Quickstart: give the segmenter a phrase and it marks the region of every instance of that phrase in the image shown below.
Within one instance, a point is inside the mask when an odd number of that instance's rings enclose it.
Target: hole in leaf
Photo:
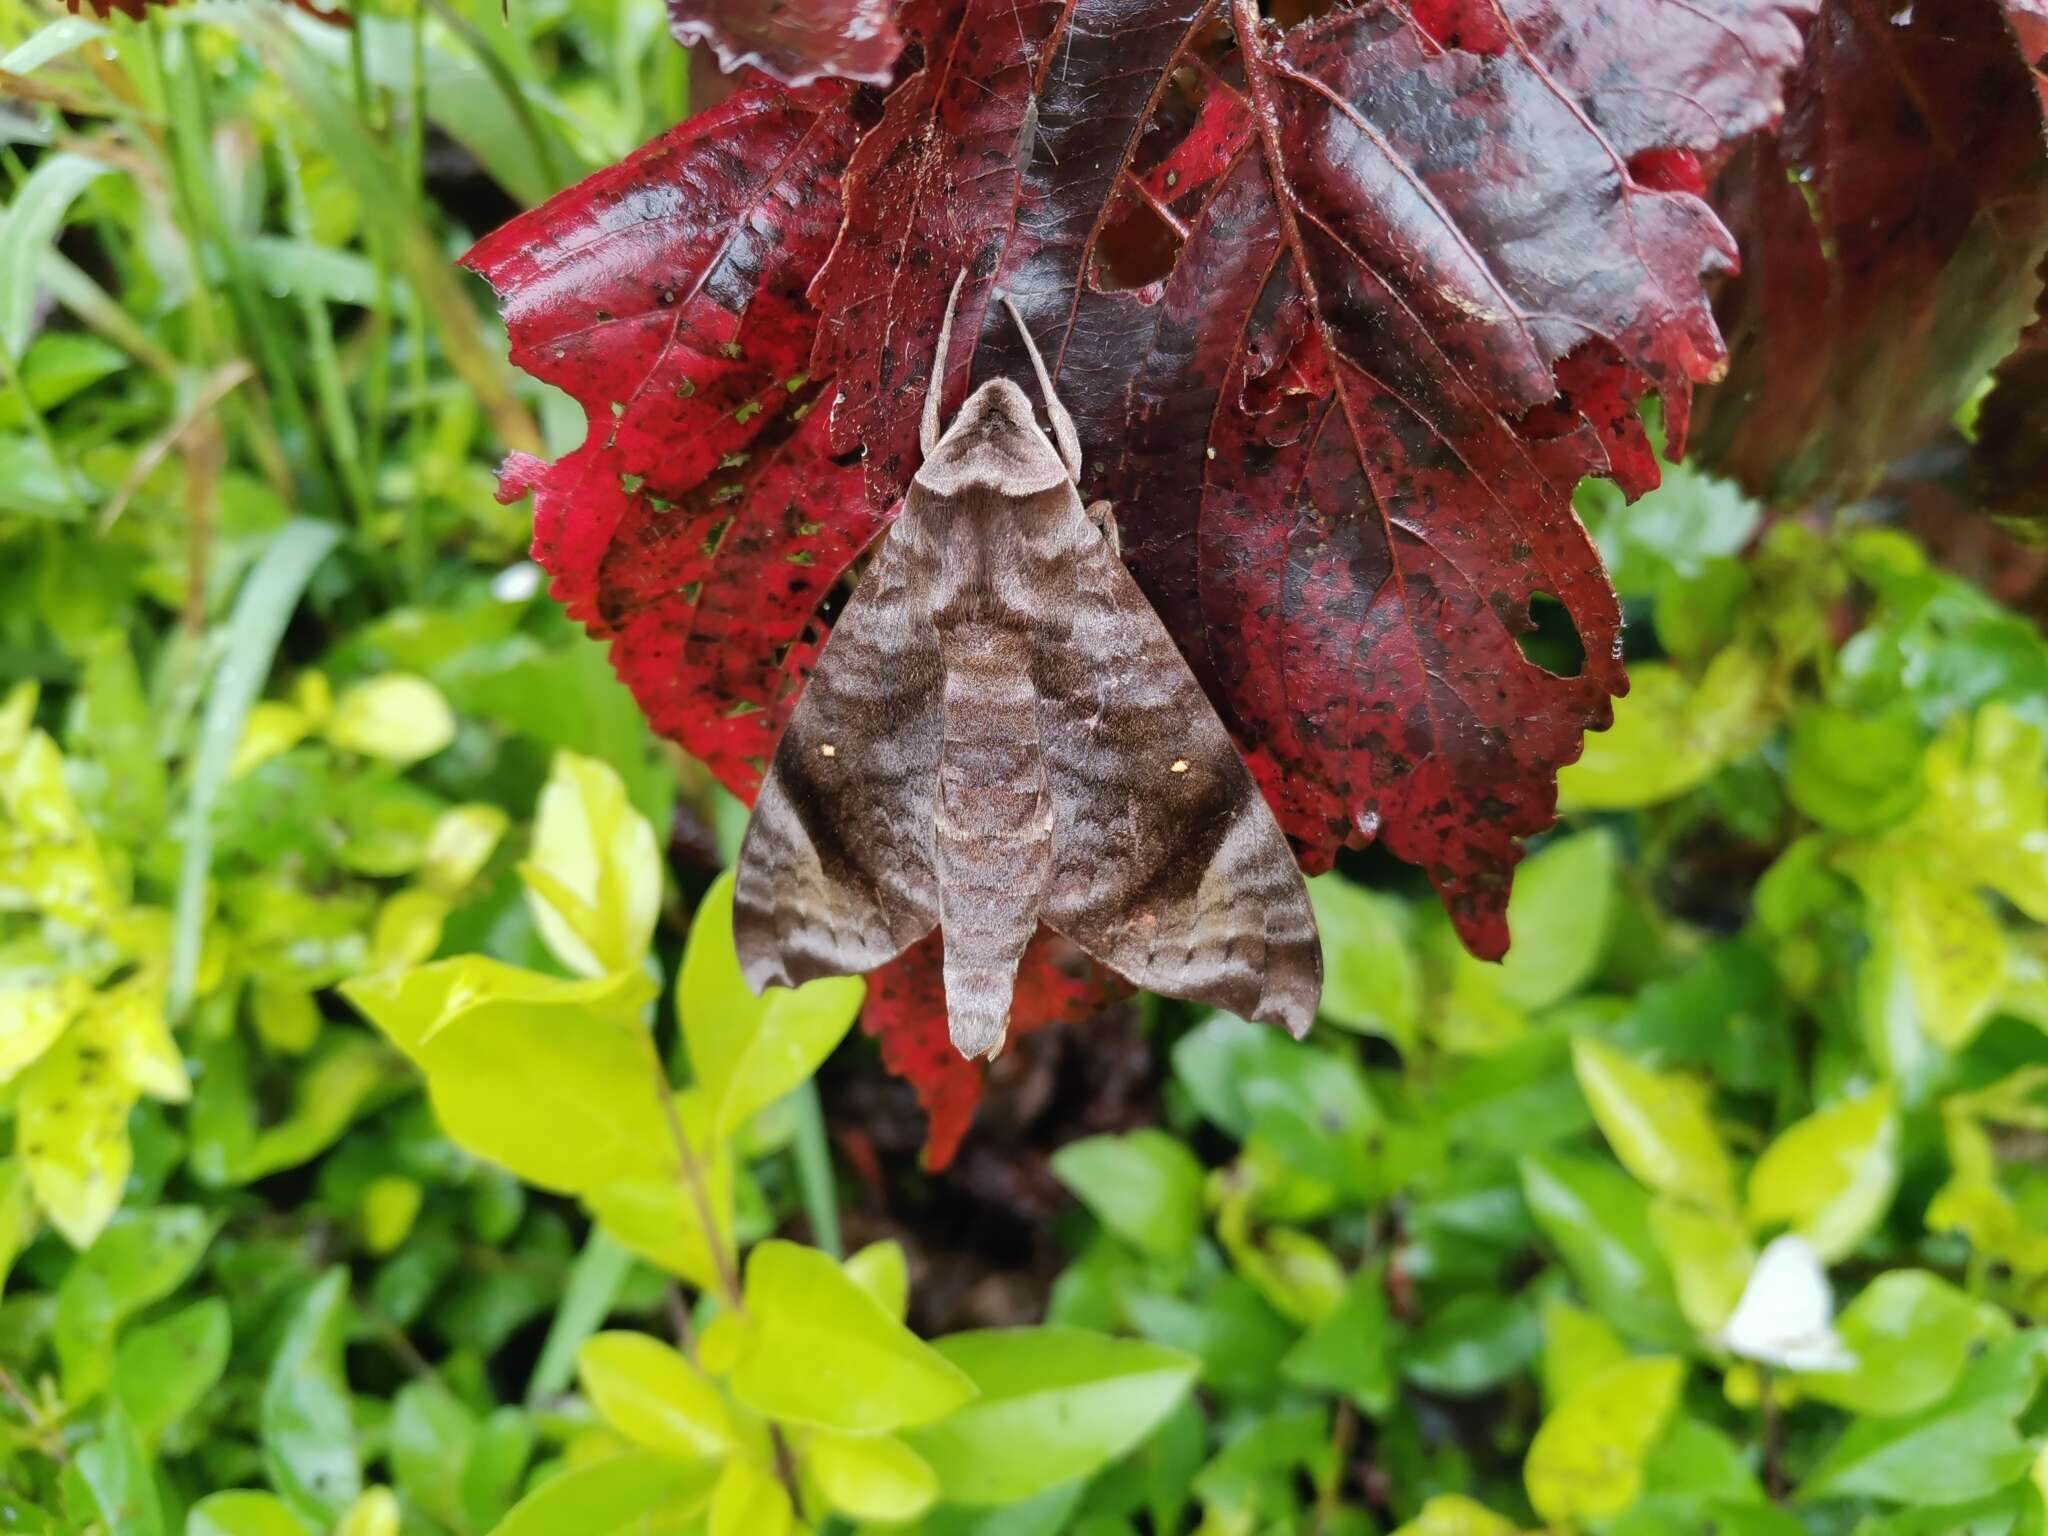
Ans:
[[[1141,198],[1127,194],[1118,198],[1118,205],[1098,242],[1089,282],[1099,292],[1138,291],[1162,281],[1172,272],[1180,252],[1181,239],[1172,226]]]
[[[1530,596],[1528,607],[1530,628],[1517,635],[1517,642],[1527,660],[1555,676],[1573,679],[1582,673],[1586,657],[1584,645],[1570,612],[1560,600],[1547,592],[1537,591]]]

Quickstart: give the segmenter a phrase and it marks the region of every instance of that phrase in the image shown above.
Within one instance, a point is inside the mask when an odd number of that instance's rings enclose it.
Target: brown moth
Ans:
[[[873,970],[940,927],[950,1036],[965,1057],[995,1056],[1005,1038],[1019,958],[1041,920],[1137,986],[1307,1032],[1320,998],[1322,962],[1303,877],[1269,809],[1188,666],[1120,560],[1109,504],[1081,505],[1077,434],[1013,305],[1053,427],[1049,441],[1021,388],[1001,377],[981,384],[941,436],[939,399],[962,274],[949,300],[921,425],[922,461],[896,520],[832,632],[776,751],[740,851],[734,930],[743,972],[752,989]]]

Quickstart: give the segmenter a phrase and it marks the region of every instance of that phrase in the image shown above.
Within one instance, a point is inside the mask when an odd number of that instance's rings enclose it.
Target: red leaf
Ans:
[[[924,1158],[927,1168],[936,1172],[951,1163],[981,1096],[987,1064],[962,1058],[948,1036],[942,980],[943,949],[936,933],[868,978],[868,997],[860,1017],[863,1031],[877,1039],[886,1069],[911,1083],[930,1121]],[[1022,959],[1011,1030],[1012,1037],[1048,1026],[1081,1022],[1099,1013],[1124,990],[1061,936],[1041,927]]]
[[[2015,522],[2017,531],[2031,535],[2038,542],[2048,541],[2048,261],[2037,275],[2044,284],[2036,316],[2010,355],[1995,370],[1992,388],[1982,403],[1975,424],[1971,484],[1984,506]]]
[[[591,422],[584,445],[551,466],[518,455],[505,466],[501,495],[535,494],[535,558],[551,573],[553,594],[598,637],[613,641],[613,662],[657,727],[710,765],[723,783],[749,800],[824,634],[817,609],[882,522],[857,494],[859,474],[826,456],[822,415],[806,414],[812,392],[802,381],[816,325],[801,296],[837,231],[836,185],[855,135],[839,86],[794,94],[766,85],[738,95],[487,237],[463,259],[500,291],[516,363],[576,397]]]
[[[788,85],[803,86],[827,76],[873,84],[886,84],[902,44],[891,0],[667,0],[671,32],[681,44],[708,43],[727,72],[751,66]]]
[[[990,307],[999,285],[1022,304],[1084,433],[1087,490],[1116,501],[1130,559],[1313,865],[1384,828],[1393,851],[1428,867],[1475,949],[1498,954],[1516,839],[1550,822],[1556,773],[1621,688],[1615,601],[1568,499],[1579,474],[1598,471],[1640,491],[1656,474],[1631,407],[1654,386],[1680,439],[1691,385],[1721,363],[1701,278],[1733,262],[1727,235],[1689,188],[1726,137],[1769,122],[1802,0],[1439,0],[1416,25],[1394,11],[1340,12],[1242,48],[1214,0],[912,0],[912,66],[878,111],[838,87],[752,89],[484,241],[469,258],[505,295],[517,360],[576,395],[593,421],[585,445],[556,464],[508,463],[504,491],[536,490],[536,548],[562,601],[600,636],[656,723],[749,796],[818,644],[832,588],[893,507],[909,474],[943,301],[957,270],[973,271],[944,378],[950,408],[979,372],[1024,375],[1019,343]],[[951,1156],[980,1082],[949,1050],[932,941],[877,976],[866,1023],[933,1113],[933,1161]],[[1516,641],[1540,592],[1562,601],[1586,645],[1580,675],[1556,678],[1524,660]],[[1012,1025],[1078,1012],[1103,984],[1033,962]],[[811,412],[807,374],[832,377],[830,412]]]
[[[501,293],[515,362],[574,396],[590,418],[585,444],[552,465],[521,454],[506,461],[500,496],[535,495],[534,557],[551,573],[553,595],[597,637],[611,641],[613,663],[657,729],[702,759],[731,791],[750,802],[797,693],[825,638],[821,606],[885,520],[862,493],[861,469],[828,456],[825,413],[808,409],[816,391],[801,380],[817,326],[801,292],[825,258],[838,223],[837,183],[856,129],[839,87],[794,93],[763,86],[739,95],[492,234],[463,258]],[[888,1039],[947,1041],[936,941],[884,971],[866,1017]],[[929,1066],[912,1046],[885,1051],[935,1106],[933,1164],[943,1165],[972,1113],[984,1070],[944,1046],[949,1063]],[[1091,982],[1063,981],[1042,945],[1020,979],[1014,1029],[1073,1016]]]
[[[2036,0],[1828,0],[1813,26],[1807,58],[1790,83],[1784,127],[1738,155],[1720,181],[1719,202],[1742,238],[1748,264],[1719,305],[1736,357],[1729,379],[1707,402],[1699,451],[1759,495],[1790,503],[1857,496],[1871,488],[1891,461],[1932,437],[2006,350],[2034,310],[2048,230],[2048,160],[2043,141],[2043,79],[2027,65],[2048,50],[2048,22]]]
[[[1580,473],[1612,473],[1633,491],[1653,482],[1652,458],[1625,406],[1647,386],[1662,389],[1674,442],[1682,442],[1690,387],[1722,366],[1702,276],[1733,266],[1733,244],[1697,197],[1634,182],[1627,166],[1643,162],[1669,184],[1673,152],[1704,152],[1771,119],[1780,71],[1798,55],[1797,5],[1649,3],[1491,9],[1493,32],[1440,6],[1426,34],[1391,11],[1340,12],[1230,57],[1214,7],[1173,0],[1052,14],[1029,0],[970,0],[967,20],[894,95],[847,177],[848,231],[814,293],[827,326],[815,362],[838,369],[834,446],[866,446],[870,500],[886,504],[914,466],[914,428],[942,294],[959,266],[977,274],[961,304],[969,335],[998,283],[1019,299],[1082,429],[1087,492],[1116,502],[1132,567],[1251,757],[1278,811],[1313,866],[1383,830],[1394,853],[1427,867],[1475,950],[1498,955],[1517,840],[1552,821],[1555,775],[1625,684],[1616,652],[1619,612],[1568,498]],[[1515,641],[1539,592],[1564,602],[1588,654],[1580,676],[1556,679],[1524,659]],[[1161,277],[1128,291],[1102,263],[1108,235],[1141,206],[1177,244]],[[1025,376],[1002,320],[977,350],[956,344],[947,403],[965,390],[960,363]],[[1584,389],[1554,421],[1564,367]],[[1440,48],[1449,35],[1481,37],[1487,52]]]

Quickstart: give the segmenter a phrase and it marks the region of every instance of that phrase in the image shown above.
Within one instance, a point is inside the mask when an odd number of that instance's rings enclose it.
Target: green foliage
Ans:
[[[866,1071],[857,980],[751,996],[732,952],[729,887],[666,859],[670,827],[736,825],[699,770],[659,749],[598,651],[532,590],[524,517],[492,499],[498,453],[581,431],[559,400],[514,384],[447,262],[476,189],[433,165],[463,151],[511,198],[529,202],[622,153],[682,110],[682,64],[654,3],[363,7],[351,31],[256,8],[180,7],[142,25],[0,11],[0,69],[36,85],[0,154],[0,660],[0,1528],[109,1536],[881,1536],[1506,1536],[1538,1529],[1601,1536],[2040,1536],[2048,1412],[2048,644],[1876,521],[1779,519],[1682,470],[1633,508],[1590,488],[1584,506],[1629,607],[1632,691],[1560,783],[1565,822],[1520,869],[1506,964],[1472,961],[1427,892],[1350,858],[1311,885],[1327,948],[1323,1026],[1303,1045],[1233,1018],[1144,1003],[1151,1076],[1027,1178],[1074,1201],[1038,1245],[1056,1275],[1040,1326],[936,1334],[927,1325],[934,1242],[912,1222],[840,1259],[839,1218],[878,1198],[832,1162],[815,1079],[828,1058]]]

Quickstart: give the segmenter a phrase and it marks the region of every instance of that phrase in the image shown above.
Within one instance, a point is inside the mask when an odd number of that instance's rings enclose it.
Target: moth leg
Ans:
[[[1077,433],[1070,415],[1054,392],[1042,359],[1029,330],[1013,302],[1004,294],[1003,301],[1023,339],[1042,393],[1048,417],[1052,424],[1054,440],[1069,478],[1078,482],[1081,465]]]
[[[968,270],[963,266],[949,294],[924,403],[920,429],[920,448],[923,456],[930,457],[940,441],[940,409],[950,348],[952,325],[957,301]]]
[[[1112,554],[1120,557],[1121,552],[1119,528],[1114,513],[1112,503],[1107,500],[1098,500],[1088,505],[1084,512],[1090,523],[1095,526],[1105,539]]]

